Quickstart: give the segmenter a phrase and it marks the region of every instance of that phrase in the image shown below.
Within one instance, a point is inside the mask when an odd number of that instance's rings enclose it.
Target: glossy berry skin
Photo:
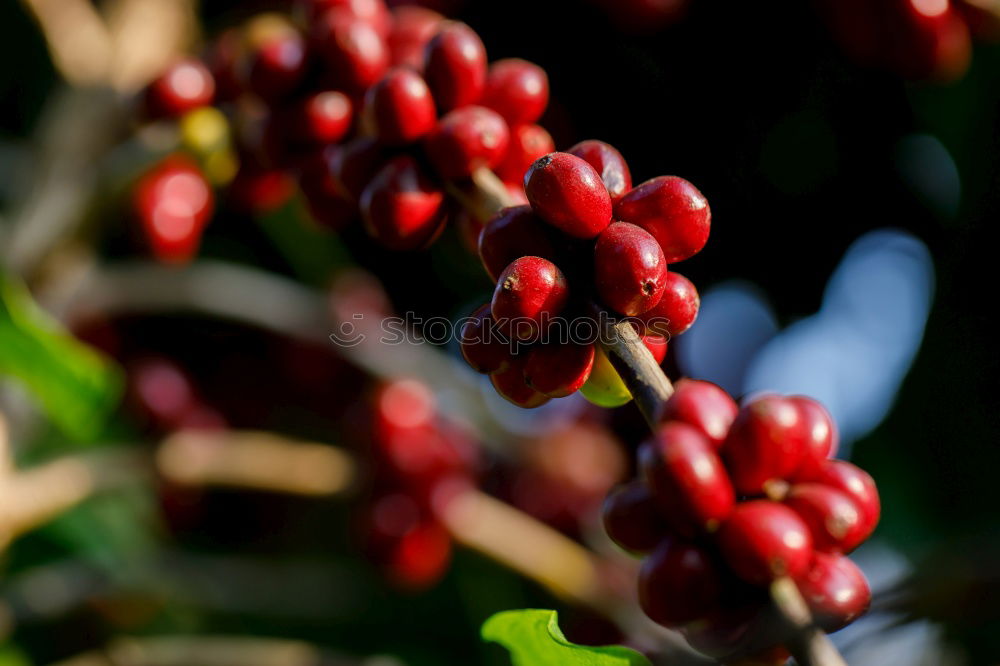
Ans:
[[[632,395],[616,371],[605,353],[597,348],[595,355],[594,363],[589,378],[580,389],[580,393],[590,402],[598,406],[610,408],[624,405],[632,400]]]
[[[504,158],[509,144],[509,129],[499,114],[483,107],[469,105],[449,112],[440,120],[425,140],[425,147],[429,158],[441,176],[449,180],[467,179],[478,167],[493,168]]]
[[[679,421],[695,427],[718,451],[739,411],[737,403],[720,387],[708,381],[685,378],[674,383],[674,393],[666,403],[661,414],[661,422]]]
[[[444,221],[444,193],[425,175],[412,157],[403,155],[390,160],[375,176],[362,193],[360,207],[365,226],[370,235],[388,249],[400,251],[418,250],[429,245],[442,230]]]
[[[383,75],[389,66],[389,50],[377,28],[371,22],[334,9],[322,15],[314,25],[312,35],[312,43],[318,55],[322,59],[337,85],[351,92],[360,92],[375,84]]]
[[[585,344],[552,342],[547,344],[540,344],[532,347],[528,354],[524,369],[525,381],[536,390],[550,398],[566,397],[578,391],[589,377],[594,361],[595,349],[592,344]]]
[[[227,190],[227,203],[235,209],[248,212],[267,212],[275,210],[287,203],[294,193],[294,182],[284,170],[263,168],[246,160],[241,163],[239,170]]]
[[[668,341],[663,337],[652,335],[645,335],[641,338],[644,345],[650,352],[657,364],[662,364],[666,356],[668,348]]]
[[[322,150],[315,153],[303,162],[298,171],[297,180],[305,199],[310,216],[321,226],[334,230],[341,230],[356,218],[357,209],[353,202],[342,194],[335,183],[330,170],[330,164],[340,150],[339,146],[329,145]]]
[[[544,112],[549,99],[549,87],[547,75],[541,67],[524,60],[512,58],[495,61],[489,68],[481,104],[496,111],[511,125],[528,124],[536,122]]]
[[[532,388],[525,382],[523,372],[525,361],[524,356],[513,359],[506,369],[490,374],[491,383],[499,395],[516,406],[529,409],[538,407],[549,402],[549,398]]]
[[[460,329],[460,349],[465,360],[475,371],[485,374],[506,370],[512,361],[509,340],[494,329],[489,304],[485,304],[472,313]]]
[[[468,26],[462,23],[449,21],[442,24],[439,31],[427,46],[425,54],[424,75],[432,91],[439,109],[444,112],[479,102],[485,88],[487,73],[487,59],[485,47],[477,34]]]
[[[371,123],[379,141],[387,145],[405,145],[419,140],[434,128],[437,121],[436,109],[430,90],[420,75],[407,68],[396,68],[391,70],[374,86],[367,92],[365,100],[365,114]]]
[[[423,65],[425,47],[437,32],[444,18],[440,13],[423,7],[412,5],[403,5],[393,9],[392,14],[393,18],[391,30],[387,39],[392,66],[406,66],[419,71]]]
[[[423,589],[430,586],[441,578],[447,570],[451,557],[452,545],[450,536],[444,528],[435,522],[427,521],[419,524],[401,537],[395,545],[387,564],[389,577],[395,584],[408,589]]]
[[[712,531],[732,513],[736,500],[735,493],[720,459],[711,444],[694,427],[681,423],[668,423],[649,441],[640,448],[639,457],[641,471],[657,504],[673,528],[682,535],[693,536],[706,531]]]
[[[506,154],[495,170],[496,174],[504,181],[515,182],[520,186],[526,172],[534,161],[554,151],[555,147],[552,137],[545,129],[538,125],[530,124],[523,124],[510,126],[510,140]]]
[[[556,265],[546,259],[533,256],[517,258],[499,276],[491,305],[491,311],[500,328],[518,339],[527,341],[536,339],[551,322],[562,313],[568,301],[569,295],[568,285],[565,277]]]
[[[618,313],[627,316],[637,316],[649,310],[659,302],[665,288],[667,275],[667,266],[661,249],[655,238],[638,226],[622,222],[614,222],[605,228],[598,237],[594,250],[594,282],[601,301]]]
[[[668,539],[644,560],[639,575],[639,601],[644,612],[657,623],[669,627],[676,627],[699,619],[712,610],[721,596],[722,584],[715,564],[706,550],[696,545]]]
[[[705,246],[710,232],[711,215],[707,200],[690,182],[675,176],[662,176],[644,182],[627,193],[616,203],[614,213],[615,219],[630,222],[644,228],[655,237],[662,247],[667,262],[671,264],[693,256]]]
[[[813,471],[818,471],[836,451],[839,439],[836,425],[831,415],[819,402],[804,396],[790,396],[790,400],[798,406],[804,422],[807,434],[804,458],[798,472],[799,475]]]
[[[145,93],[145,105],[147,114],[153,117],[165,117],[176,118],[188,112],[212,104],[215,92],[215,81],[208,69],[198,60],[186,58],[171,65],[149,85]]]
[[[155,257],[165,263],[180,263],[190,260],[198,249],[203,229],[214,209],[214,194],[204,176],[193,162],[184,157],[174,156],[168,158],[141,177],[133,192],[133,207],[142,225],[147,241]]]
[[[646,331],[668,337],[679,335],[685,332],[695,323],[700,307],[700,297],[694,285],[685,277],[673,271],[669,271],[665,279],[665,287],[658,303],[640,316],[640,321]]]
[[[880,518],[880,500],[874,480],[867,472],[848,462],[837,460],[829,460],[820,469],[798,476],[796,480],[819,483],[839,490],[851,498],[861,515],[860,541],[864,541],[874,530]]]
[[[746,495],[762,494],[768,482],[788,480],[799,467],[804,456],[806,436],[805,423],[796,404],[788,398],[774,394],[768,394],[754,400],[741,409],[721,449],[737,492]]]
[[[355,201],[359,200],[365,188],[384,163],[385,155],[380,145],[373,139],[365,137],[357,137],[345,143],[332,160],[330,166],[333,178],[341,192],[349,198]]]
[[[620,153],[612,146],[602,141],[594,140],[585,140],[569,148],[566,152],[585,160],[598,172],[608,191],[613,203],[617,203],[626,193],[632,189],[632,179],[628,165]]]
[[[864,574],[850,559],[842,555],[817,552],[814,556],[807,571],[795,578],[795,582],[808,606],[817,625],[826,632],[833,632],[848,625],[867,611],[871,600],[871,591]]]
[[[370,23],[381,36],[385,37],[389,35],[392,25],[392,17],[383,0],[297,0],[298,12],[306,25],[310,25],[332,10]]]
[[[524,176],[525,193],[532,207],[543,219],[573,237],[587,239],[596,237],[610,224],[612,206],[610,196],[599,175],[586,161],[566,153],[555,152],[545,156],[534,162]]]
[[[861,514],[852,500],[844,493],[831,487],[816,483],[801,483],[792,486],[782,501],[787,506],[795,511],[809,527],[815,550],[826,552],[849,552],[856,548],[864,539],[864,526]]]
[[[260,98],[268,102],[273,102],[288,96],[298,89],[305,77],[308,65],[306,46],[303,40],[295,32],[273,36],[260,44],[250,56],[245,75],[245,86]]]
[[[729,567],[743,580],[754,585],[765,585],[782,576],[797,576],[806,571],[813,553],[811,537],[807,526],[791,508],[769,500],[753,500],[738,504],[720,528],[717,537],[717,543]]]
[[[524,256],[540,256],[551,260],[555,258],[555,247],[548,226],[526,205],[504,208],[487,222],[479,236],[479,255],[486,270],[495,283],[506,267],[517,258]]]
[[[323,91],[309,96],[293,106],[289,112],[281,115],[281,120],[291,138],[302,144],[321,145],[336,143],[342,140],[350,129],[353,118],[353,107],[349,98],[339,91]]]
[[[632,481],[631,483],[619,485],[605,499],[601,512],[603,524],[608,535],[618,546],[627,551],[635,553],[645,553],[654,549],[661,541],[668,528],[661,515],[646,485],[640,481]]]

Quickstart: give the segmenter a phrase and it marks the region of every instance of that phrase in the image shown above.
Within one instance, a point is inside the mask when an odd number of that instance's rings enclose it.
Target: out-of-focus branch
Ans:
[[[0,483],[3,483],[3,478],[10,474],[13,468],[13,453],[10,441],[10,436],[6,418],[1,410],[0,413]]]
[[[107,21],[111,33],[114,57],[109,74],[109,81],[113,88],[124,93],[130,93],[140,89],[159,74],[173,59],[189,45],[197,29],[197,25],[191,0],[114,0],[107,8]]]
[[[46,41],[53,63],[62,76],[72,85],[83,86],[100,84],[106,81],[110,70],[113,52],[112,40],[106,25],[90,0],[22,0],[23,4],[35,19]]]

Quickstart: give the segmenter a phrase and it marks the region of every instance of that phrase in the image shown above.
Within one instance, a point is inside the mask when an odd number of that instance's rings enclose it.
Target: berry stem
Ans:
[[[800,666],[847,666],[846,662],[823,631],[815,626],[807,605],[793,580],[787,577],[780,577],[770,585],[770,595],[773,603],[778,612],[782,622],[787,625],[788,633],[786,647]]]

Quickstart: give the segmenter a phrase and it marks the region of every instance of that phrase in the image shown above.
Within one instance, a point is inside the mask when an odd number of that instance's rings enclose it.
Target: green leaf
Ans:
[[[499,612],[486,620],[481,629],[481,636],[485,640],[499,643],[510,651],[513,666],[651,666],[651,662],[643,655],[631,649],[621,646],[609,646],[597,647],[576,645],[567,640],[558,626],[556,611],[548,610],[525,609]]]
[[[15,647],[10,645],[0,646],[0,666],[30,666],[31,663],[27,657],[22,651]]]
[[[20,381],[37,400],[53,422],[69,436],[82,440],[93,439],[99,433],[111,411],[117,406],[122,386],[121,372],[110,361],[96,351],[72,337],[38,307],[22,284],[0,273],[0,374],[10,375]]]

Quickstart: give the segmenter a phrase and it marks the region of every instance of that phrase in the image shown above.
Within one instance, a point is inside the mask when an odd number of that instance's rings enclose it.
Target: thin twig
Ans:
[[[782,621],[786,623],[789,637],[786,642],[786,646],[800,666],[847,666],[846,662],[823,631],[815,626],[807,605],[793,580],[783,576],[772,583],[770,589],[770,595]]]

